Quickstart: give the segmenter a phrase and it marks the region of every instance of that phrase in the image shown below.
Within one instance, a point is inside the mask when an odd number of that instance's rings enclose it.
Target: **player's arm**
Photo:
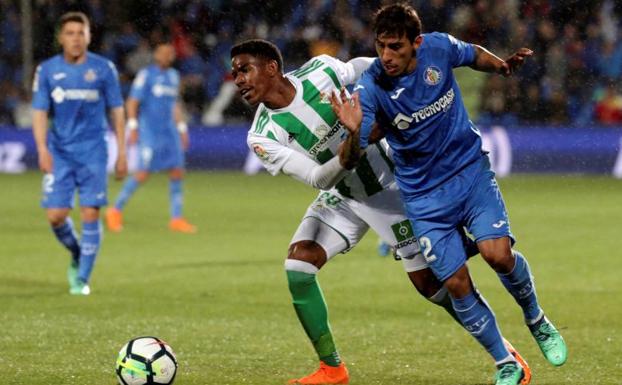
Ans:
[[[500,74],[506,77],[511,75],[519,68],[523,65],[526,58],[533,55],[533,51],[527,48],[521,48],[508,58],[504,60],[500,58],[485,48],[474,44],[473,47],[475,51],[475,58],[471,68],[479,71]]]
[[[140,102],[138,99],[132,97],[128,97],[126,104],[127,122],[126,127],[129,132],[128,144],[132,145],[138,142],[138,113]]]
[[[117,146],[117,158],[115,166],[115,178],[119,180],[124,178],[127,174],[127,160],[125,140],[125,113],[123,107],[115,107],[110,109],[109,114],[111,125],[114,128]]]
[[[46,173],[51,173],[53,166],[53,160],[47,146],[47,137],[48,115],[48,111],[35,109],[33,111],[33,133],[36,145],[38,156],[38,161],[40,170]]]
[[[189,145],[189,141],[188,126],[185,120],[182,108],[180,103],[176,102],[174,106],[174,118],[176,125],[176,127],[179,133],[182,144],[182,149],[187,150]]]

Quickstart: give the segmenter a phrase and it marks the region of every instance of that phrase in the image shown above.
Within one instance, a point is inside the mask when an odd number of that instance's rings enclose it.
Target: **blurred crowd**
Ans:
[[[282,49],[287,70],[295,68],[312,56],[325,53],[347,60],[355,56],[375,56],[371,23],[374,10],[388,1],[374,0],[278,0],[260,1],[238,0],[139,0],[127,1],[77,0],[71,1],[33,0],[33,56],[36,63],[58,52],[54,37],[56,20],[66,11],[82,10],[90,17],[93,38],[90,49],[113,60],[118,67],[124,93],[128,92],[133,78],[139,69],[150,62],[152,44],[167,38],[173,42],[177,55],[176,65],[182,76],[182,95],[192,124],[218,124],[228,120],[247,120],[251,118],[251,109],[238,99],[231,84],[229,50],[232,45],[245,38],[260,37],[273,41]],[[536,54],[515,77],[484,76],[480,86],[478,122],[485,124],[513,124],[568,125],[622,124],[622,2],[614,0],[412,0],[422,19],[424,30],[448,32],[463,40],[480,44],[504,58],[520,47],[531,47]],[[0,0],[0,125],[29,126],[30,91],[20,87],[25,75],[22,68],[20,10],[18,0]]]

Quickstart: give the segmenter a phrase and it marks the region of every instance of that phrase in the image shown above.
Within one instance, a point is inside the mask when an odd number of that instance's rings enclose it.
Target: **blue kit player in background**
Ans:
[[[494,314],[484,299],[475,288],[468,271],[464,249],[457,229],[464,225],[474,237],[482,256],[498,275],[503,285],[521,307],[527,325],[547,360],[556,367],[565,363],[568,350],[560,334],[546,317],[537,300],[534,283],[527,260],[519,252],[511,249],[514,242],[505,206],[486,153],[481,150],[482,143],[479,131],[468,118],[452,69],[461,66],[469,66],[476,70],[510,76],[533,52],[523,47],[504,61],[480,46],[463,42],[443,33],[421,34],[421,21],[413,8],[403,3],[382,7],[375,16],[375,46],[379,57],[362,76],[354,90],[360,94],[349,103],[333,103],[341,121],[348,127],[361,129],[361,147],[365,149],[374,121],[379,122],[394,153],[395,175],[407,213],[429,266],[450,292],[453,306],[462,324],[492,356],[498,368],[496,385],[515,385],[525,380],[523,371],[505,347]]]
[[[37,69],[33,85],[33,131],[37,148],[39,167],[44,173],[42,206],[46,209],[47,217],[57,238],[71,253],[72,257],[68,271],[70,294],[86,295],[90,293],[89,280],[100,245],[102,231],[99,219],[99,208],[107,204],[107,150],[105,135],[107,129],[106,110],[110,112],[111,123],[115,130],[119,150],[115,166],[116,177],[121,180],[127,173],[124,131],[125,122],[122,98],[116,69],[113,62],[87,51],[90,40],[90,30],[88,18],[83,13],[73,12],[62,15],[59,21],[59,32],[58,39],[63,52],[42,63]],[[69,212],[73,206],[75,190],[78,191],[83,236],[78,240]],[[51,122],[48,136],[48,116]]]
[[[175,59],[174,47],[168,43],[160,43],[155,48],[153,57],[155,63],[139,71],[134,81],[126,104],[128,119],[127,129],[130,131],[129,144],[138,142],[139,156],[139,168],[135,175],[127,179],[113,207],[106,211],[106,222],[110,231],[119,232],[123,227],[122,210],[136,189],[147,180],[151,172],[169,170],[170,208],[171,218],[169,224],[169,230],[194,234],[197,230],[195,226],[187,222],[182,216],[183,195],[182,182],[184,171],[184,151],[188,146],[189,141],[186,123],[182,120],[182,114],[178,99],[180,78],[178,71],[170,67]]]

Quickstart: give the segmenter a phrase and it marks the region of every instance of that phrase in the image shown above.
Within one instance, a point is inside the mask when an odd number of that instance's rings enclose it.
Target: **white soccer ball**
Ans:
[[[172,384],[175,378],[177,367],[177,361],[174,352],[168,344],[160,339],[155,337],[140,337],[130,340],[120,351],[116,363],[116,372],[118,380],[121,385],[168,385]]]

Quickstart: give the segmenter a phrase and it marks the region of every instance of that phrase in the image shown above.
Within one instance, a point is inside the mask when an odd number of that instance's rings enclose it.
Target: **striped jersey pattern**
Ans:
[[[339,60],[326,55],[313,58],[298,69],[285,75],[296,88],[296,94],[289,106],[279,109],[269,109],[264,104],[259,105],[247,139],[248,145],[262,161],[268,171],[274,175],[278,174],[286,162],[291,151],[302,153],[319,164],[323,164],[335,156],[339,145],[347,135],[347,131],[338,120],[332,109],[330,102],[330,93],[355,82],[353,71],[344,63]],[[336,189],[344,197],[362,200],[388,187],[393,181],[393,165],[386,153],[387,149],[386,143],[382,141],[376,145],[369,146],[359,164],[353,171],[337,184]]]

